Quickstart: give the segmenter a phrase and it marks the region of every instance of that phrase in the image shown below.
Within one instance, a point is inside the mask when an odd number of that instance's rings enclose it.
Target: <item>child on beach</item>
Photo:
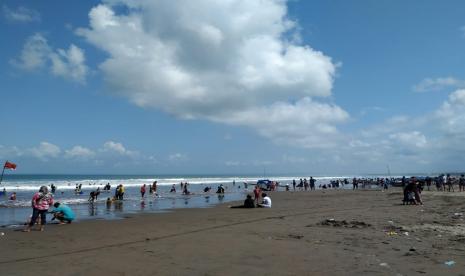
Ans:
[[[257,186],[259,185],[255,186],[255,188],[253,192],[254,192],[254,199],[257,204],[259,203],[260,194],[261,190],[259,186]]]

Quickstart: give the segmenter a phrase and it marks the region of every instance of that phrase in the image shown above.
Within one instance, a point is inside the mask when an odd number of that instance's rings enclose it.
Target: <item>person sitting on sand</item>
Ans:
[[[205,193],[208,193],[211,189],[211,187],[205,187],[204,190]]]
[[[272,204],[271,199],[266,193],[262,193],[262,203],[258,204],[257,203],[257,207],[266,208],[271,208]]]
[[[60,222],[60,224],[63,224],[70,223],[75,219],[75,215],[71,208],[64,204],[62,204],[58,202],[57,202],[52,206],[54,206],[54,210],[52,210],[54,217],[52,220],[57,218]]]
[[[245,200],[243,205],[233,206],[229,207],[232,208],[255,208],[255,204],[254,200],[253,200],[251,195],[248,194]]]

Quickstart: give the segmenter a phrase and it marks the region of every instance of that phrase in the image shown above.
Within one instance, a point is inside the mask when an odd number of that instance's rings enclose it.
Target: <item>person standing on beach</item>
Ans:
[[[312,178],[314,177],[310,177],[310,181],[309,179],[310,185],[310,190],[315,190],[315,184],[316,180],[314,179]]]
[[[460,192],[465,191],[465,178],[464,174],[462,174],[459,179],[459,190]]]
[[[447,174],[446,180],[448,188],[448,192],[451,192],[451,189],[453,193],[454,191],[452,177],[451,178],[450,174]]]
[[[358,182],[356,178],[354,177],[352,181],[353,186],[353,190],[358,189]]]
[[[293,191],[295,191],[296,186],[296,182],[294,178],[292,183],[293,187]]]
[[[442,183],[441,181],[442,185],[442,189],[445,193],[446,189],[447,181],[448,180],[446,176],[447,175],[442,174]]]
[[[48,191],[47,186],[42,186],[36,194],[32,198],[32,204],[33,212],[32,217],[27,227],[22,231],[29,232],[40,215],[41,221],[40,231],[44,231],[44,227],[46,223],[46,214],[48,210],[53,203],[53,197]]]
[[[259,186],[257,185],[256,185],[254,190],[253,191],[254,195],[254,199],[257,204],[259,203],[260,194],[261,190]]]
[[[119,199],[122,200],[123,200],[124,196],[125,190],[124,186],[122,184],[120,185],[119,194]]]
[[[157,195],[157,181],[154,181],[152,185],[152,189],[154,194]]]
[[[119,199],[119,194],[121,183],[119,186],[118,184],[115,190],[115,194],[114,197],[115,199]]]
[[[421,187],[416,178],[413,178],[414,182],[413,187],[414,196],[415,200],[415,204],[418,204],[423,205],[423,203],[421,197]]]
[[[141,197],[142,198],[144,198],[144,196],[146,192],[146,184],[143,184],[140,189]]]

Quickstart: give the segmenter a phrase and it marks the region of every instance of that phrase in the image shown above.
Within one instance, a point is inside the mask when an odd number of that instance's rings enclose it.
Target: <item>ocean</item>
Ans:
[[[5,190],[0,197],[0,227],[16,227],[24,224],[32,212],[31,201],[33,194],[39,190],[40,186],[56,186],[54,200],[69,205],[76,213],[77,221],[89,219],[120,219],[132,213],[149,212],[165,212],[178,208],[207,208],[225,202],[243,200],[246,194],[252,192],[254,184],[263,177],[255,176],[207,175],[188,176],[170,175],[161,176],[151,175],[30,175],[6,174],[0,186],[0,191]],[[269,176],[266,178],[280,183],[278,190],[285,190],[284,185],[288,184],[292,185],[292,179],[309,178],[309,176],[296,175],[294,176]],[[114,196],[116,185],[123,184],[125,188],[125,194],[123,203],[107,205],[106,200]],[[352,178],[348,176],[321,176],[314,177],[317,181],[317,185],[329,183],[333,179]],[[88,201],[90,192],[95,190],[100,187],[101,194],[96,202],[92,203]],[[180,185],[181,181],[189,183],[189,190],[192,194],[183,196]],[[157,196],[149,193],[149,187],[156,180],[158,185]],[[145,196],[142,200],[139,189],[143,184],[147,184],[147,191]],[[223,185],[225,189],[225,195],[215,194],[218,185]],[[76,195],[75,190],[77,184],[82,184],[82,193]],[[104,192],[103,188],[108,182],[112,189],[108,192]],[[10,195],[14,192],[18,195],[16,200],[9,200]],[[169,193],[173,183],[176,188],[177,193]],[[212,187],[211,191],[207,193],[203,191],[205,187]],[[248,182],[248,187],[244,184]]]

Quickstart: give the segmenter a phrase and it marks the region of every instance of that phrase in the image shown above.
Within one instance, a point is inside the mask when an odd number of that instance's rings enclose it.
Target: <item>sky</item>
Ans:
[[[354,175],[365,174],[387,174],[388,167],[392,174],[456,172],[464,171],[465,153],[465,1],[359,1],[209,0],[147,1],[139,0],[71,1],[37,1],[1,0],[0,5],[0,115],[2,122],[0,133],[0,161],[8,160],[18,164],[17,173],[112,174],[262,174]]]

